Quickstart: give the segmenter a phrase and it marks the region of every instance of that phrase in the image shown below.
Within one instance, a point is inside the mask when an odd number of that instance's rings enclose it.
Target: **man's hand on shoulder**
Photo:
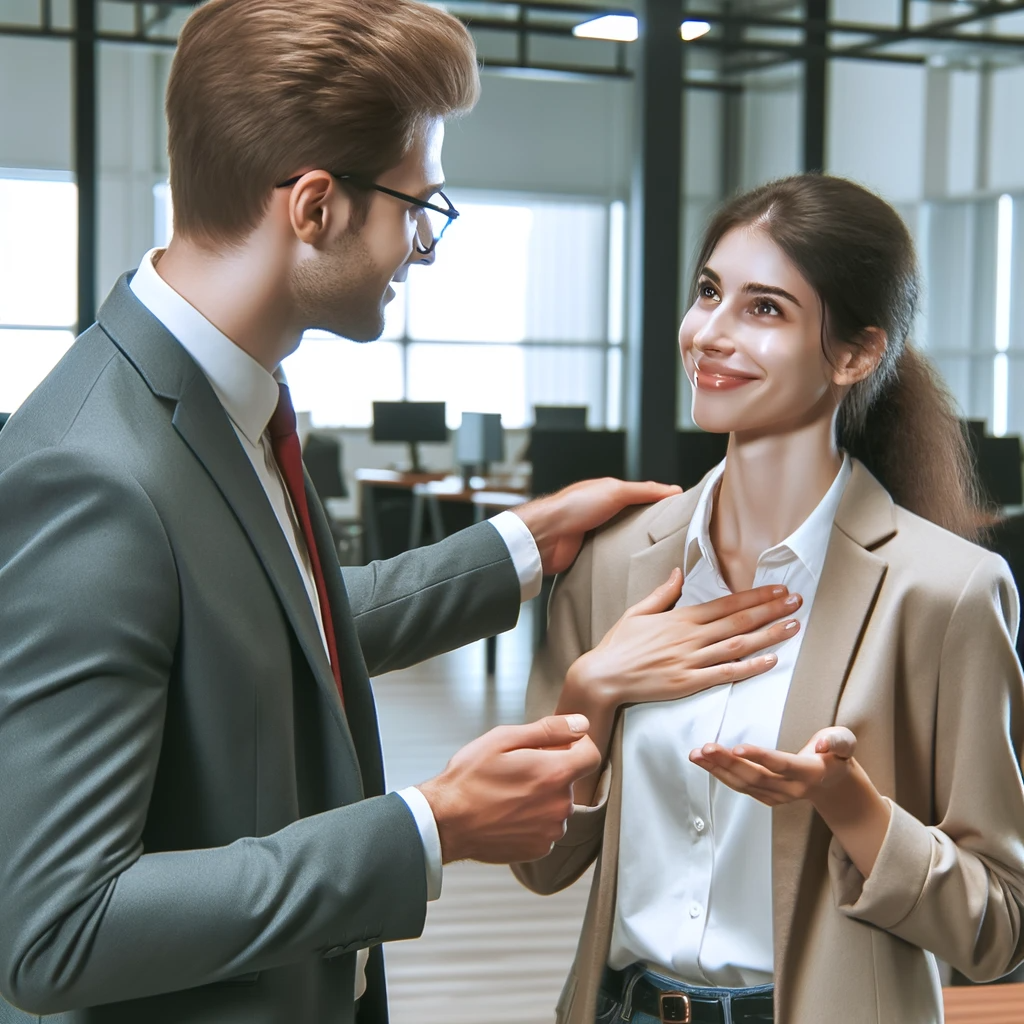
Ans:
[[[549,853],[555,842],[565,834],[566,822],[573,809],[572,783],[598,770],[602,758],[587,734],[589,724],[583,715],[552,716],[527,725],[497,727],[455,753],[442,775],[418,786],[430,804],[438,827],[444,863],[465,859],[504,864],[538,859]]]
[[[537,499],[512,510],[531,531],[540,553],[544,575],[551,575],[565,571],[571,566],[579,552],[586,534],[609,521],[629,506],[653,503],[682,492],[680,487],[652,482],[628,482],[610,478],[579,482],[550,495]]]

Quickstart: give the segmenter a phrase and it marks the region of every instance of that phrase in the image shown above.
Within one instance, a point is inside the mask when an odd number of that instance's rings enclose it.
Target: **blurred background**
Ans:
[[[390,307],[384,338],[367,346],[312,332],[285,365],[301,420],[307,464],[332,517],[340,562],[352,564],[403,551],[577,478],[607,473],[691,484],[722,455],[722,440],[695,431],[675,344],[696,242],[714,205],[739,189],[801,170],[825,170],[870,185],[900,210],[917,242],[927,292],[913,338],[938,366],[959,405],[994,513],[1003,518],[993,541],[1017,568],[1024,386],[1024,2],[925,0],[659,0],[619,4],[448,0],[440,5],[470,26],[483,67],[483,96],[474,113],[449,125],[445,149],[446,191],[462,215],[446,234],[434,268],[413,270]],[[172,233],[162,98],[178,32],[194,4],[82,0],[0,0],[0,426],[61,357],[120,274]],[[580,926],[586,881],[550,901],[526,894],[501,870],[459,864],[446,872],[445,897],[431,908],[425,940],[389,950],[395,1023],[467,1020],[526,1024],[548,1020]],[[400,787],[435,772],[458,746],[497,722],[519,720],[531,653],[543,628],[543,597],[508,636],[376,681],[391,786]]]

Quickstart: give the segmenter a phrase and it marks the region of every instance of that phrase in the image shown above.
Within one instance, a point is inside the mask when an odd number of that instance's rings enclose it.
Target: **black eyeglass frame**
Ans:
[[[349,182],[359,188],[383,193],[422,209],[433,211],[447,217],[447,222],[437,235],[428,249],[424,249],[416,242],[416,250],[422,255],[428,255],[432,253],[452,222],[461,215],[443,191],[436,193],[447,203],[447,208],[443,208],[438,205],[381,185],[364,180],[354,175],[329,172],[338,182]],[[305,175],[299,174],[277,184],[275,188],[291,187]]]

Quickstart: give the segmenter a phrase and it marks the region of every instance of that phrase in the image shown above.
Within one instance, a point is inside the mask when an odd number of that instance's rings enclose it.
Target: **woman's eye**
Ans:
[[[760,299],[755,303],[754,310],[756,314],[761,315],[777,316],[780,315],[779,307],[773,302],[766,299]]]
[[[717,294],[713,286],[706,283],[704,283],[699,286],[699,293],[701,298],[710,299],[716,299]]]

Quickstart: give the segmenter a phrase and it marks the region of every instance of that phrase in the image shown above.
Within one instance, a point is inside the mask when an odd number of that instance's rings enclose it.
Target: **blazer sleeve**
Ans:
[[[342,570],[361,647],[370,676],[406,667],[486,637],[496,635],[515,627],[520,610],[521,590],[516,570],[504,540],[491,524],[482,522],[436,544],[406,552],[391,559]]]
[[[891,821],[874,868],[866,881],[834,839],[829,853],[833,895],[842,912],[883,929],[916,946],[930,950],[974,981],[990,981],[1008,972],[1024,960],[1024,784],[1021,777],[1021,757],[1024,750],[1024,684],[1014,646],[1018,620],[1018,597],[1004,560],[989,554],[977,565],[960,594],[943,640],[936,712],[936,748],[934,756],[935,825],[930,828],[893,802]]]
[[[527,689],[526,708],[528,721],[551,714],[557,704],[567,670],[575,660],[593,646],[591,632],[591,606],[594,542],[592,537],[587,539],[573,567],[555,581],[549,607],[549,622],[545,642],[535,657]],[[539,894],[551,894],[569,886],[582,875],[598,855],[602,840],[611,769],[609,765],[600,782],[595,807],[576,807],[568,820],[566,833],[547,856],[537,861],[512,865],[512,871],[522,884]]]
[[[142,839],[160,751],[181,615],[173,548],[161,519],[141,484],[118,467],[83,453],[52,449],[26,457],[0,474],[0,781],[0,991],[12,1004],[33,1013],[48,1014],[208,984],[318,955],[329,958],[386,940],[415,937],[422,929],[426,905],[424,852],[413,816],[398,795],[374,798],[297,821],[272,835],[242,839],[221,848],[146,853]]]

